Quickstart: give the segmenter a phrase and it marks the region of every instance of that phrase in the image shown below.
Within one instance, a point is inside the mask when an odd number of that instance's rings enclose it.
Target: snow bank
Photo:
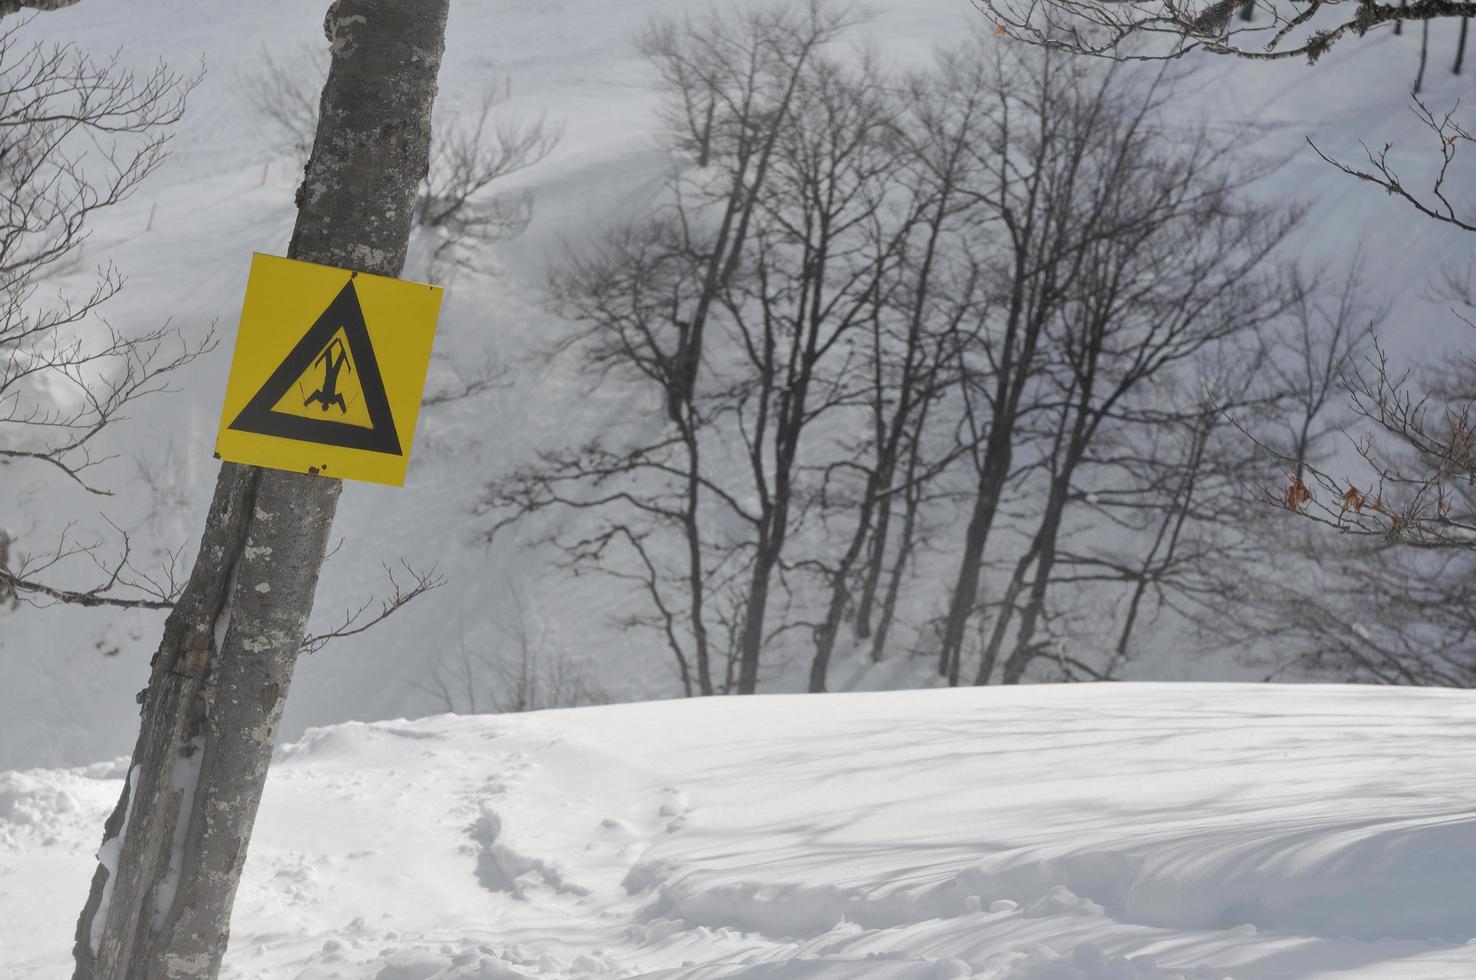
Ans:
[[[1313,687],[1104,685],[661,702],[500,717],[450,717],[319,728],[277,753],[237,905],[226,979],[400,980],[657,976],[671,980],[951,980],[970,976],[995,980],[1458,980],[1476,975],[1475,773],[1476,697],[1461,692]],[[0,979],[61,976],[102,819],[118,793],[120,769],[88,774],[78,770],[0,773]]]

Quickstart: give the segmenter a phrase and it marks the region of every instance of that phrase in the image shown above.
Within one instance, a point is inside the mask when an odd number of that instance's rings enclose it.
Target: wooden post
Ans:
[[[167,621],[142,701],[142,726],[122,796],[105,826],[99,864],[76,931],[74,980],[214,980],[228,942],[230,915],[295,662],[300,649],[341,487],[338,480],[224,463],[188,584]],[[296,199],[300,211],[288,255],[309,261],[396,277],[404,264],[416,193],[428,167],[430,123],[449,0],[335,0],[324,23],[333,53],[311,160]]]

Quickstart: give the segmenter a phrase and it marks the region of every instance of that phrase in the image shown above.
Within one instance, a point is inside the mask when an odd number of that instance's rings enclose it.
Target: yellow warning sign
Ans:
[[[256,253],[253,258],[216,444],[216,455],[225,460],[291,471],[395,485],[403,485],[443,290],[438,287]]]

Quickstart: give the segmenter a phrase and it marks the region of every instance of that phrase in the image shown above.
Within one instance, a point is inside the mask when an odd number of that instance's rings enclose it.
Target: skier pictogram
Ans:
[[[314,367],[322,365],[324,372],[323,386],[310,394],[303,403],[305,407],[316,401],[321,404],[321,409],[325,413],[336,404],[342,414],[347,414],[348,408],[342,393],[337,391],[338,375],[346,366],[351,374],[353,369],[348,363],[349,358],[342,341],[335,337],[314,363]]]
[[[309,443],[402,456],[402,448],[354,285],[350,279],[227,428]]]

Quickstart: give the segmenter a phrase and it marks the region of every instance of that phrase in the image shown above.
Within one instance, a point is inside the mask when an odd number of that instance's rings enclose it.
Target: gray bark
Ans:
[[[907,453],[907,465],[902,483],[903,521],[895,556],[872,641],[871,658],[872,662],[880,662],[884,657],[896,611],[904,574],[916,543],[916,526],[923,495],[922,482],[919,478],[921,455],[920,441],[926,428],[932,400],[924,400],[912,428]],[[887,516],[891,508],[890,502],[881,512]],[[879,566],[883,553],[877,560]]]
[[[79,0],[0,0],[0,17],[20,12],[24,10],[50,11],[74,5]]]
[[[286,696],[305,631],[341,486],[335,479],[223,464],[194,567],[185,591],[167,621],[148,687],[141,695],[142,724],[125,788],[104,832],[104,852],[120,852],[110,868],[100,862],[76,932],[74,980],[193,980],[217,977],[226,947],[230,914]],[[322,97],[316,140],[297,198],[299,213],[289,257],[395,277],[403,266],[417,190],[427,170],[431,115],[449,0],[336,0],[324,21],[333,63]]]

